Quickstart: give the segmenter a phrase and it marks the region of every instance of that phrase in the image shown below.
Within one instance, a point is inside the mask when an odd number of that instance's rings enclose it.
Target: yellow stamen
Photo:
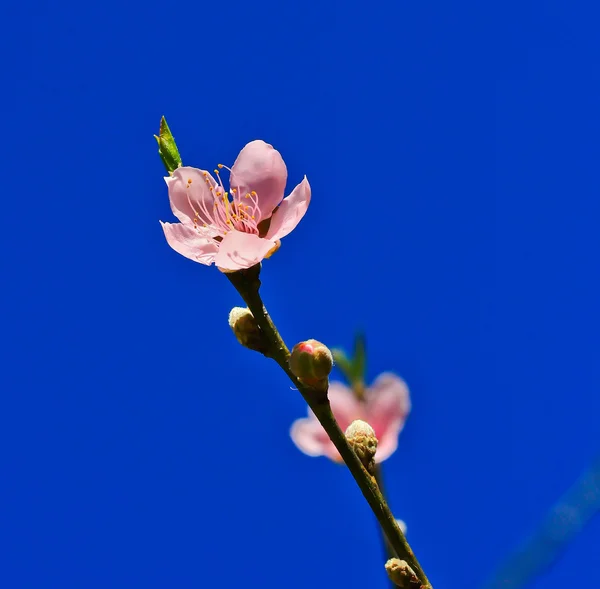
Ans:
[[[229,206],[228,194],[229,193],[225,192],[222,199],[225,206],[226,215],[227,221],[230,225],[231,224]]]

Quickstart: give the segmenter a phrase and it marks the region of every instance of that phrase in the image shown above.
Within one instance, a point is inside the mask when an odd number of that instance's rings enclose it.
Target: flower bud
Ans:
[[[393,558],[386,561],[385,568],[389,578],[394,584],[403,589],[417,589],[421,587],[418,577],[406,561],[397,558]]]
[[[346,430],[345,435],[350,445],[365,467],[373,475],[375,463],[375,455],[378,443],[374,430],[367,422],[360,420],[355,420],[350,424]]]
[[[264,336],[253,315],[248,308],[235,307],[230,311],[229,318],[229,324],[240,344],[249,349],[265,354],[267,347]]]
[[[326,389],[328,384],[328,378],[333,366],[333,358],[329,349],[323,344],[313,339],[311,339],[295,345],[291,353],[289,364],[291,372],[303,383],[313,387]]]

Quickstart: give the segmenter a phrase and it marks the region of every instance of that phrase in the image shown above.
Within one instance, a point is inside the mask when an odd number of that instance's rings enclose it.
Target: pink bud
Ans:
[[[333,358],[329,349],[324,344],[312,339],[294,345],[289,362],[290,369],[295,376],[303,383],[316,388],[326,388],[328,383],[328,378],[333,366]]]

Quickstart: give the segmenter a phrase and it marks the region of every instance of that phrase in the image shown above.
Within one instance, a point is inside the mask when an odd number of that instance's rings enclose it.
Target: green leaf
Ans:
[[[364,382],[366,373],[366,341],[364,333],[358,332],[355,337],[354,352],[352,362],[352,376],[351,383]]]
[[[159,154],[168,172],[172,172],[183,164],[175,141],[164,116],[162,116],[160,124],[159,135],[154,135],[159,147]]]
[[[342,373],[350,385],[352,382],[352,377],[353,371],[352,362],[348,358],[344,352],[344,351],[338,348],[331,349],[334,360],[335,365]]]

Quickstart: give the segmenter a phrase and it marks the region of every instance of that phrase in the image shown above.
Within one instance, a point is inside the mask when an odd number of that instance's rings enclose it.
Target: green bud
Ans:
[[[159,154],[168,172],[172,172],[183,164],[176,144],[173,136],[167,124],[165,117],[163,116],[160,123],[159,135],[154,135],[159,147]]]

